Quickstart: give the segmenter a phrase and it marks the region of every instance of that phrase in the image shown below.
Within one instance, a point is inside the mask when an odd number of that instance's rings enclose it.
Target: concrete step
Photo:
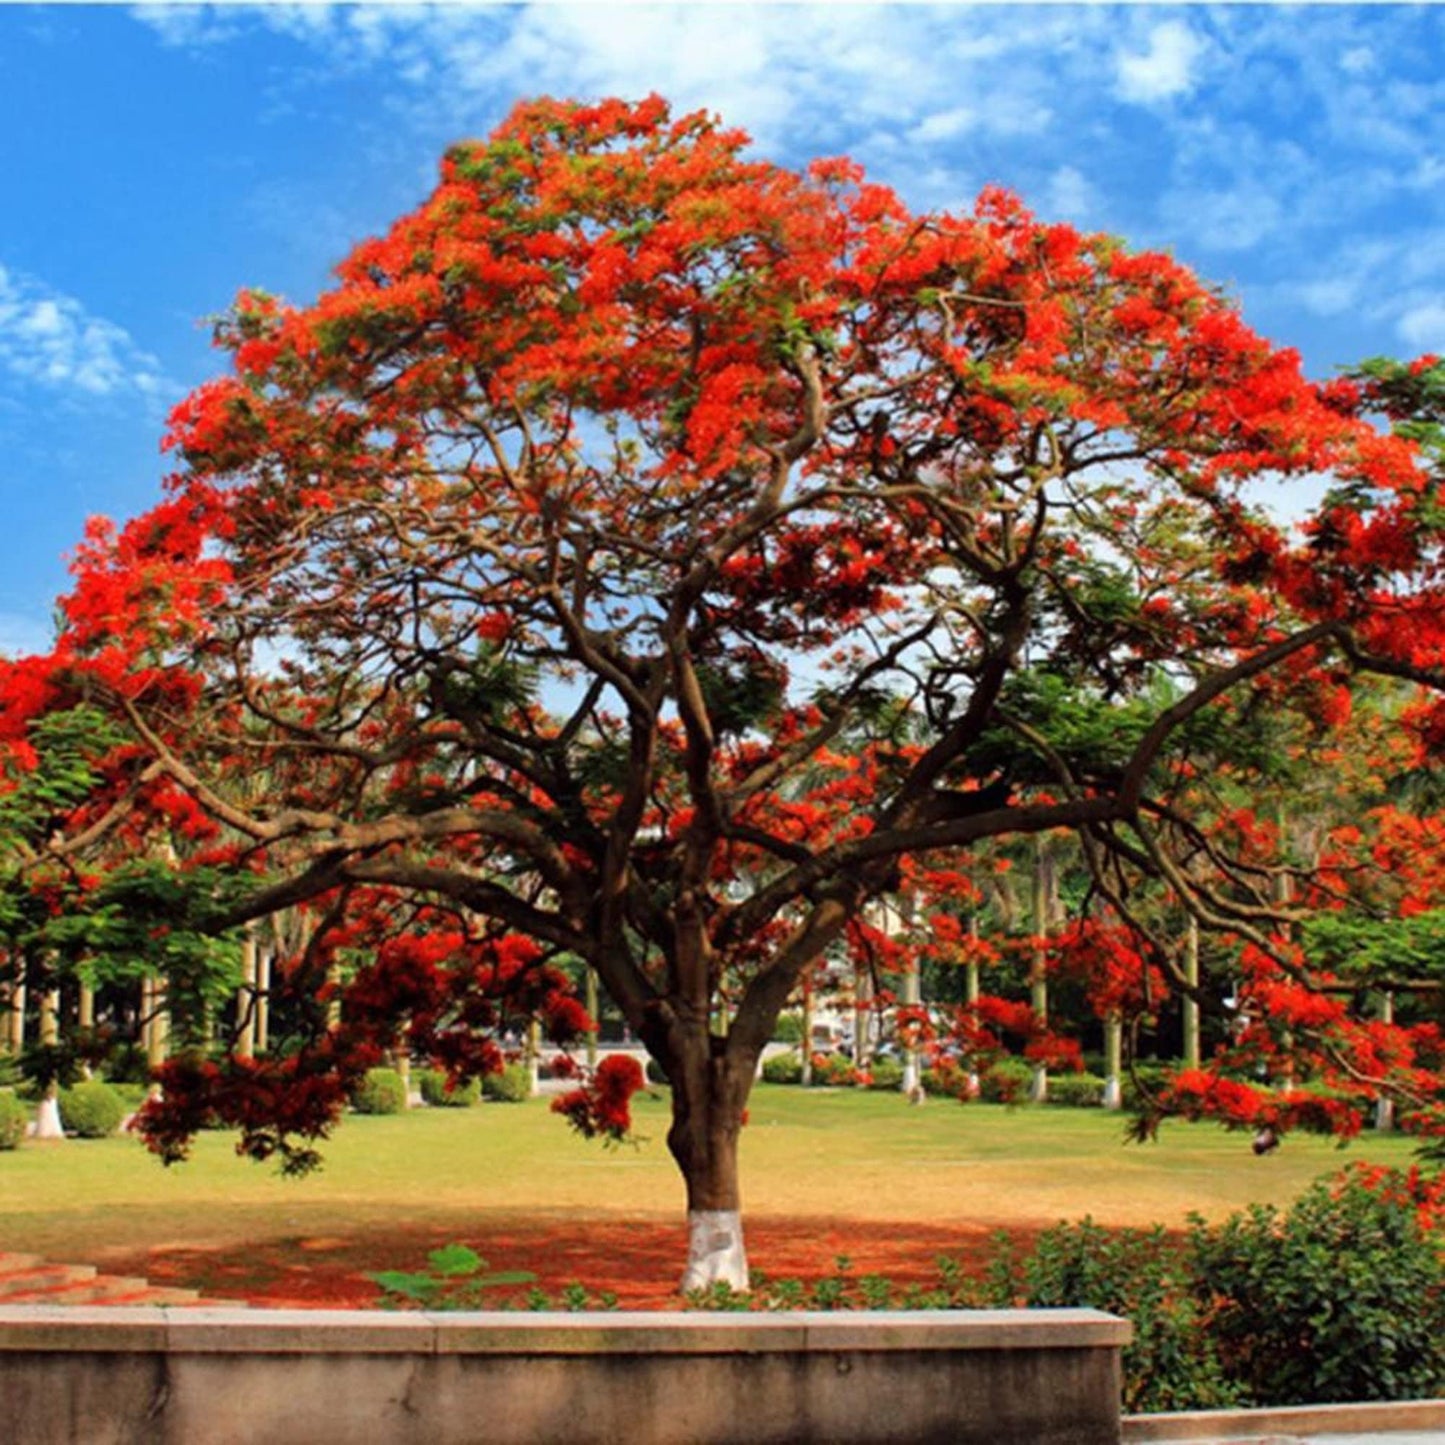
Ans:
[[[195,1289],[152,1285],[147,1279],[100,1274],[95,1267],[48,1263],[36,1256],[8,1253],[0,1254],[0,1304],[15,1305],[21,1304],[245,1308],[247,1302],[206,1298]]]
[[[39,1263],[0,1273],[0,1297],[12,1302],[18,1302],[18,1296],[39,1292],[66,1290],[93,1282],[98,1274],[94,1267],[58,1265]]]

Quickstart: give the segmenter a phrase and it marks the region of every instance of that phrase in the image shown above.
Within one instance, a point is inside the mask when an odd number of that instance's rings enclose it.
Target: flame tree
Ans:
[[[275,1060],[179,1058],[147,1123],[172,1154],[207,1110],[244,1124],[262,1154],[325,1129],[356,1069],[399,1032],[461,1074],[495,1065],[484,1035],[509,997],[575,1030],[552,961],[585,960],[671,1081],[670,1149],[685,1179],[692,1240],[685,1284],[745,1283],[736,1146],[756,1063],[778,1013],[809,965],[856,934],[866,903],[896,886],[904,859],[940,859],[989,838],[1069,828],[1087,839],[1104,883],[1109,861],[1167,878],[1193,837],[1185,810],[1190,757],[1222,746],[1226,703],[1270,681],[1272,706],[1309,713],[1371,671],[1434,686],[1442,637],[1433,484],[1408,443],[1368,424],[1359,388],[1313,385],[1215,293],[1170,259],[1037,220],[1006,193],[986,191],[971,214],[915,214],[844,159],[794,172],[748,156],[743,135],[654,99],[638,104],[523,103],[488,141],[453,147],[429,198],[339,264],[336,285],[308,307],[245,291],[216,331],[232,368],[181,403],[165,443],[179,460],[161,504],[118,530],[96,523],[80,550],[56,648],[5,668],[1,724],[12,778],[25,773],[34,719],[83,701],[119,732],[89,802],[61,817],[30,873],[64,875],[77,910],[131,877],[130,919],[149,917],[129,865],[92,866],[181,828],[184,917],[161,926],[223,933],[287,907],[310,909],[309,942],[279,970],[297,1021]],[[1303,473],[1329,473],[1339,485],[1311,540],[1298,545],[1251,506],[1262,490]],[[1259,908],[1236,895],[1220,845],[1194,857],[1186,899],[1274,954]],[[578,1092],[567,1110],[587,1130],[624,1128],[629,1078],[603,1078]]]

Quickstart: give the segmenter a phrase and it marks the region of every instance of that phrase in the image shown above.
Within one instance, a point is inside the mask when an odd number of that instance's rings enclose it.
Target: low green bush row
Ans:
[[[1027,1256],[1019,1257],[1006,1235],[997,1237],[983,1275],[969,1275],[957,1261],[941,1256],[937,1283],[900,1286],[880,1275],[855,1276],[841,1257],[835,1275],[811,1282],[755,1276],[746,1294],[719,1287],[689,1297],[694,1307],[759,1311],[1047,1307],[1094,1307],[1131,1319],[1135,1337],[1123,1353],[1124,1408],[1139,1413],[1425,1398],[1445,1392],[1445,1260],[1417,1217],[1403,1174],[1385,1171],[1375,1180],[1358,1168],[1316,1183],[1287,1211],[1260,1204],[1213,1226],[1196,1217],[1182,1234],[1153,1230],[1106,1230],[1089,1220],[1048,1229]]]
[[[10,1088],[0,1089],[0,1151],[14,1150],[24,1141],[29,1120],[29,1110]]]
[[[424,1102],[430,1107],[472,1107],[482,1098],[482,1082],[476,1078],[448,1089],[448,1076],[443,1069],[427,1069],[419,1072],[417,1076],[419,1091]]]

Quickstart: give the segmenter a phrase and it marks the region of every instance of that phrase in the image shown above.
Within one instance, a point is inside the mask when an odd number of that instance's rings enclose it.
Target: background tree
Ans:
[[[96,800],[56,832],[47,856],[70,857],[149,776],[203,815],[216,836],[182,864],[165,926],[213,935],[298,904],[315,915],[306,947],[277,970],[298,1022],[275,1062],[178,1060],[146,1127],[172,1153],[207,1110],[243,1124],[255,1153],[324,1131],[358,1066],[399,1033],[460,1075],[495,1065],[496,994],[550,1007],[563,1033],[586,1025],[564,1008],[549,958],[583,959],[670,1079],[674,1115],[667,1142],[685,1178],[692,1237],[685,1284],[745,1283],[736,1146],[759,1053],[805,969],[847,938],[911,855],[937,860],[989,838],[1073,829],[1083,840],[1100,897],[1127,911],[1126,876],[1161,878],[1208,927],[1227,927],[1279,967],[1295,967],[1220,842],[1204,848],[1187,811],[1193,762],[1239,692],[1278,678],[1269,706],[1298,711],[1371,671],[1435,685],[1441,634],[1433,486],[1406,443],[1369,426],[1358,389],[1317,387],[1176,262],[1036,220],[1006,193],[986,191],[971,215],[915,214],[845,160],[794,172],[745,156],[742,135],[653,100],[522,104],[488,141],[450,150],[434,194],[339,265],[337,286],[306,308],[247,291],[216,330],[234,368],[178,407],[167,442],[181,460],[165,502],[117,532],[97,523],[84,543],[54,654],[6,668],[0,736],[18,753],[36,716],[83,698],[122,733]],[[1249,505],[1249,489],[1310,472],[1331,474],[1342,488],[1303,546]],[[566,1109],[588,1131],[625,1128],[627,1077],[582,1088]],[[373,956],[347,979],[333,961],[358,946]]]

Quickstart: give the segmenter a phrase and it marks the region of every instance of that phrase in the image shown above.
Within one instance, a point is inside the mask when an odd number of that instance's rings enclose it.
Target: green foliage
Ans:
[[[1105,1082],[1102,1078],[1086,1073],[1051,1075],[1048,1081],[1047,1102],[1052,1105],[1071,1107],[1097,1107],[1102,1106]]]
[[[796,1050],[772,1055],[764,1060],[762,1068],[762,1077],[765,1082],[777,1084],[797,1084],[801,1082],[803,1065],[801,1056]]]
[[[1134,1324],[1134,1338],[1123,1354],[1125,1410],[1142,1413],[1227,1407],[1242,1402],[1243,1390],[1224,1377],[1214,1342],[1205,1329],[1205,1317],[1182,1245],[1161,1230],[1106,1231],[1087,1218],[1075,1224],[1061,1224],[1041,1235],[1032,1255],[1020,1264],[997,1250],[990,1285],[994,1307],[1094,1307],[1127,1317]]]
[[[1328,911],[1306,919],[1301,928],[1301,942],[1306,954],[1317,965],[1362,983],[1404,977],[1426,978],[1438,975],[1445,966],[1445,910],[1438,909],[1407,917],[1369,918]]]
[[[402,1113],[406,1107],[406,1087],[400,1074],[392,1068],[374,1068],[367,1071],[352,1097],[350,1106],[358,1113],[370,1115],[389,1115]]]
[[[448,1077],[444,1070],[428,1069],[420,1072],[418,1076],[419,1091],[425,1103],[433,1107],[470,1107],[480,1101],[482,1091],[480,1080],[474,1078],[449,1089],[447,1085]]]
[[[8,779],[11,786],[0,792],[0,848],[7,849],[17,840],[36,841],[42,839],[90,794],[99,777],[95,764],[123,739],[115,724],[100,710],[84,705],[43,716],[30,725],[29,741],[37,756],[37,765]]]
[[[465,1245],[454,1243],[435,1250],[428,1255],[428,1269],[418,1272],[385,1271],[368,1275],[384,1291],[384,1307],[444,1310],[466,1310],[487,1307],[486,1293],[497,1289],[532,1284],[536,1275],[526,1271],[488,1272],[487,1262]]]
[[[29,1110],[12,1090],[0,1089],[0,1151],[14,1150],[24,1141],[29,1120]]]
[[[986,1102],[1013,1104],[1027,1101],[1033,1076],[1033,1069],[1024,1059],[1008,1057],[997,1060],[979,1078],[979,1098]]]
[[[873,1061],[868,1070],[870,1088],[881,1091],[897,1091],[901,1088],[904,1074],[903,1065],[897,1060],[890,1058],[881,1058]]]
[[[645,1076],[650,1083],[658,1085],[670,1085],[670,1081],[661,1064],[655,1059],[649,1057],[646,1061],[645,1068]]]
[[[62,1124],[66,1131],[82,1138],[104,1138],[115,1134],[127,1112],[125,1100],[115,1088],[99,1079],[91,1079],[59,1092],[59,1111]]]
[[[483,1097],[493,1102],[522,1103],[531,1098],[531,1077],[529,1067],[521,1061],[507,1064],[500,1073],[486,1075],[482,1080]]]
[[[837,1086],[851,1084],[854,1079],[854,1069],[852,1060],[842,1053],[814,1054],[812,1061],[812,1081],[817,1086]]]
[[[1424,1237],[1405,1189],[1368,1188],[1355,1174],[1315,1184],[1286,1213],[1258,1204],[1212,1229],[1196,1219],[1189,1237],[1194,1269],[1212,1307],[1211,1333],[1224,1367],[1258,1405],[1402,1399],[1433,1395],[1445,1387],[1445,1281],[1436,1247]]]
[[[775,1022],[771,1041],[799,1046],[803,1040],[803,1021],[801,1013],[786,1011],[779,1014]]]

